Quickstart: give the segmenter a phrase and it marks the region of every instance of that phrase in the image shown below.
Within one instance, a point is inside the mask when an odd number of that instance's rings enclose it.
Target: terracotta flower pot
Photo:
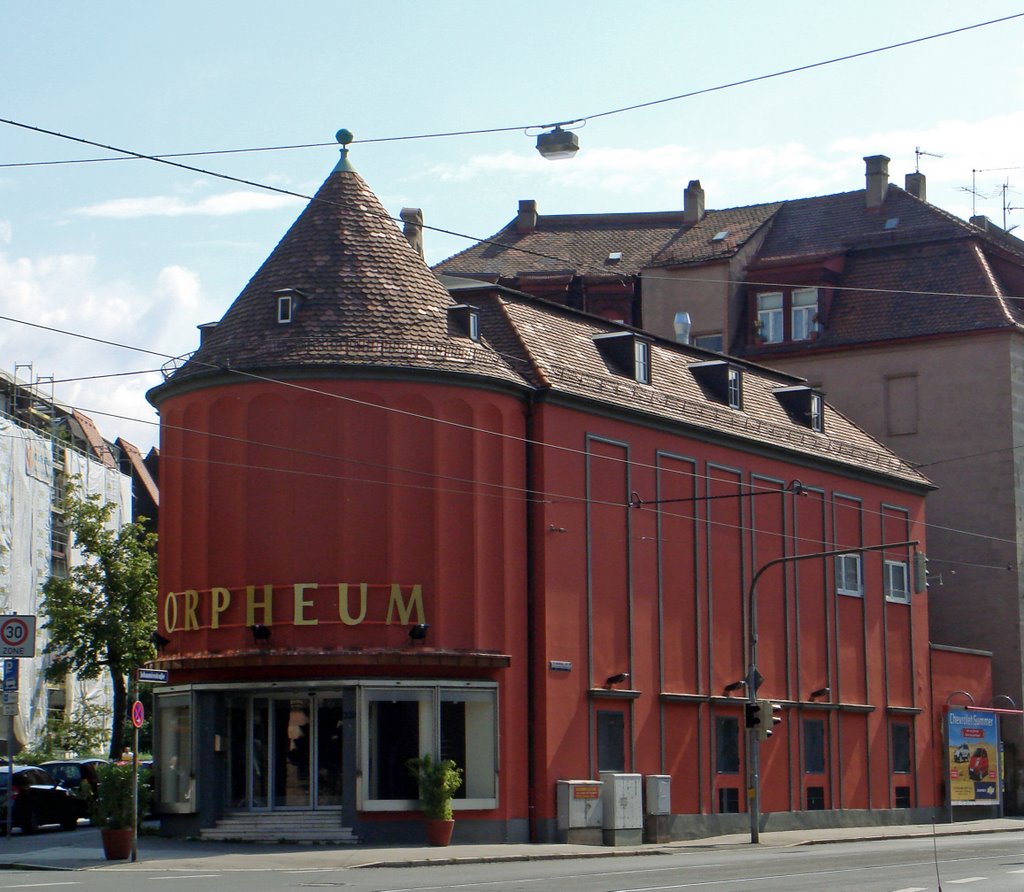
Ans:
[[[425,819],[428,844],[432,846],[449,846],[454,827],[454,820],[436,819]]]
[[[133,833],[131,828],[117,829],[101,828],[101,837],[105,856],[107,860],[126,860],[131,856]]]

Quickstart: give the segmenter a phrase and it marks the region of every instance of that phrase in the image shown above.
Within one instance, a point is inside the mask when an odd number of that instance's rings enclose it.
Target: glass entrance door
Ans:
[[[336,808],[342,805],[343,779],[343,714],[341,697],[311,695],[253,696],[232,696],[227,699],[228,767],[225,778],[228,807],[241,810],[262,810]]]

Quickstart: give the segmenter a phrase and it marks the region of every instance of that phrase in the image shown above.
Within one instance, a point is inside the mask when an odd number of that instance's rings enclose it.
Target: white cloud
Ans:
[[[0,245],[9,245],[11,242],[13,234],[13,228],[11,222],[5,218],[0,218]]]
[[[197,275],[182,266],[167,266],[151,282],[141,287],[122,279],[106,277],[93,256],[81,254],[13,258],[0,250],[0,314],[21,322],[0,321],[0,353],[10,363],[32,363],[32,376],[55,378],[54,397],[91,414],[102,432],[110,440],[122,435],[145,451],[157,441],[156,415],[145,399],[145,392],[163,379],[158,370],[166,360],[163,356],[126,348],[137,347],[168,356],[180,355],[196,348],[195,319],[204,316],[202,289]],[[29,370],[19,370],[21,377],[28,378]],[[120,375],[148,370],[145,374]]]
[[[300,200],[284,195],[247,191],[238,191],[207,197],[190,202],[178,196],[158,196],[115,199],[72,210],[73,215],[98,218],[133,219],[149,217],[211,216],[216,217],[242,214],[254,211],[273,210],[296,203]]]

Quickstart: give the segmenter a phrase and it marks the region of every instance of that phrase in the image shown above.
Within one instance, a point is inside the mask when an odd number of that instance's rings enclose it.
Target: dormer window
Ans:
[[[774,390],[774,394],[794,422],[801,424],[816,432],[823,432],[824,404],[822,394],[805,385],[788,386]]]
[[[689,369],[708,398],[737,410],[742,409],[743,402],[742,375],[741,369],[723,360],[715,360],[690,365]]]
[[[813,287],[779,291],[762,292],[755,295],[755,311],[754,335],[756,343],[777,344],[786,341],[801,341],[814,339],[819,331],[819,302],[818,289]]]
[[[304,293],[294,288],[276,290],[272,295],[276,298],[277,316],[277,323],[282,324],[290,324],[294,319],[295,314],[301,305]]]
[[[593,340],[603,359],[616,371],[629,376],[639,383],[650,384],[652,379],[652,363],[651,342],[630,332],[614,332],[595,336]]]
[[[479,308],[466,304],[460,304],[449,307],[448,312],[450,333],[466,337],[475,342],[480,341],[480,323]]]
[[[731,366],[728,371],[727,384],[727,388],[728,404],[730,408],[739,409],[742,407],[742,378],[739,370]]]
[[[639,339],[634,339],[634,377],[637,382],[645,384],[649,384],[651,380],[651,366],[650,343]]]

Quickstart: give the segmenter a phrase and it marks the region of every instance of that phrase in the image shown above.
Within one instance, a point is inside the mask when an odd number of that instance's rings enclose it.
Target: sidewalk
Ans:
[[[144,835],[139,840],[139,860],[135,862],[109,862],[104,859],[98,830],[84,825],[74,832],[46,831],[30,836],[0,837],[0,869],[78,870],[87,869],[170,871],[320,870],[350,868],[428,866],[434,864],[473,863],[494,861],[539,860],[669,853],[694,848],[732,848],[750,845],[749,835],[739,834],[668,843],[617,847],[541,844],[453,845],[447,848],[280,845],[205,842]],[[940,836],[1024,831],[1023,818],[1004,818],[946,824],[816,829],[760,833],[760,845],[777,847],[888,839]]]

